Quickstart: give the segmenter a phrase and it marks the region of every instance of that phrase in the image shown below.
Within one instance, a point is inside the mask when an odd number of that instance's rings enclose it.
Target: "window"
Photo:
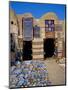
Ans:
[[[40,36],[40,27],[36,25],[34,27],[34,37],[39,38]]]
[[[33,19],[31,18],[24,18],[23,21],[23,32],[24,40],[28,41],[31,40],[32,40],[33,34],[33,30],[32,32],[33,28]]]
[[[45,30],[48,31],[54,31],[54,27],[55,29],[54,24],[54,20],[45,20]]]
[[[13,24],[13,21],[11,21],[11,24]]]

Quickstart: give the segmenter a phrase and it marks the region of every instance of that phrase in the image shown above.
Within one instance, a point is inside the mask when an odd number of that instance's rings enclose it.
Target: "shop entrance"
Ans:
[[[48,38],[44,40],[44,58],[51,57],[54,55],[55,48],[55,44],[54,43],[55,39],[51,38]]]
[[[23,44],[23,58],[24,62],[26,60],[32,60],[32,41],[24,41]]]

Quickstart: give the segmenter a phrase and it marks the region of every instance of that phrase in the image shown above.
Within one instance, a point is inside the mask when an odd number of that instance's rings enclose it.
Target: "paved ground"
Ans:
[[[58,85],[65,84],[65,67],[64,66],[62,67],[58,64],[56,63],[54,59],[50,58],[52,59],[49,59],[45,60],[45,64],[47,65],[47,69],[49,74],[49,79],[52,83],[52,85]]]

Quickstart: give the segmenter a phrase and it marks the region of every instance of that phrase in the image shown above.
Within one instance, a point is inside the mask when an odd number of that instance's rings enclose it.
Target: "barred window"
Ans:
[[[54,31],[55,29],[54,20],[45,20],[45,30],[48,31]]]

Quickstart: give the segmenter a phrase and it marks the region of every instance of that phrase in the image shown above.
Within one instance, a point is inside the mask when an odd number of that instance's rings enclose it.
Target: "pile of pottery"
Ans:
[[[46,64],[45,66],[44,61],[39,61],[33,60],[35,61],[32,60],[30,61],[25,61],[21,63],[18,61],[16,62],[16,66],[11,66],[10,69],[10,88],[22,87],[26,87],[41,86],[45,86],[50,84],[49,80],[48,79],[48,73],[46,68]]]

